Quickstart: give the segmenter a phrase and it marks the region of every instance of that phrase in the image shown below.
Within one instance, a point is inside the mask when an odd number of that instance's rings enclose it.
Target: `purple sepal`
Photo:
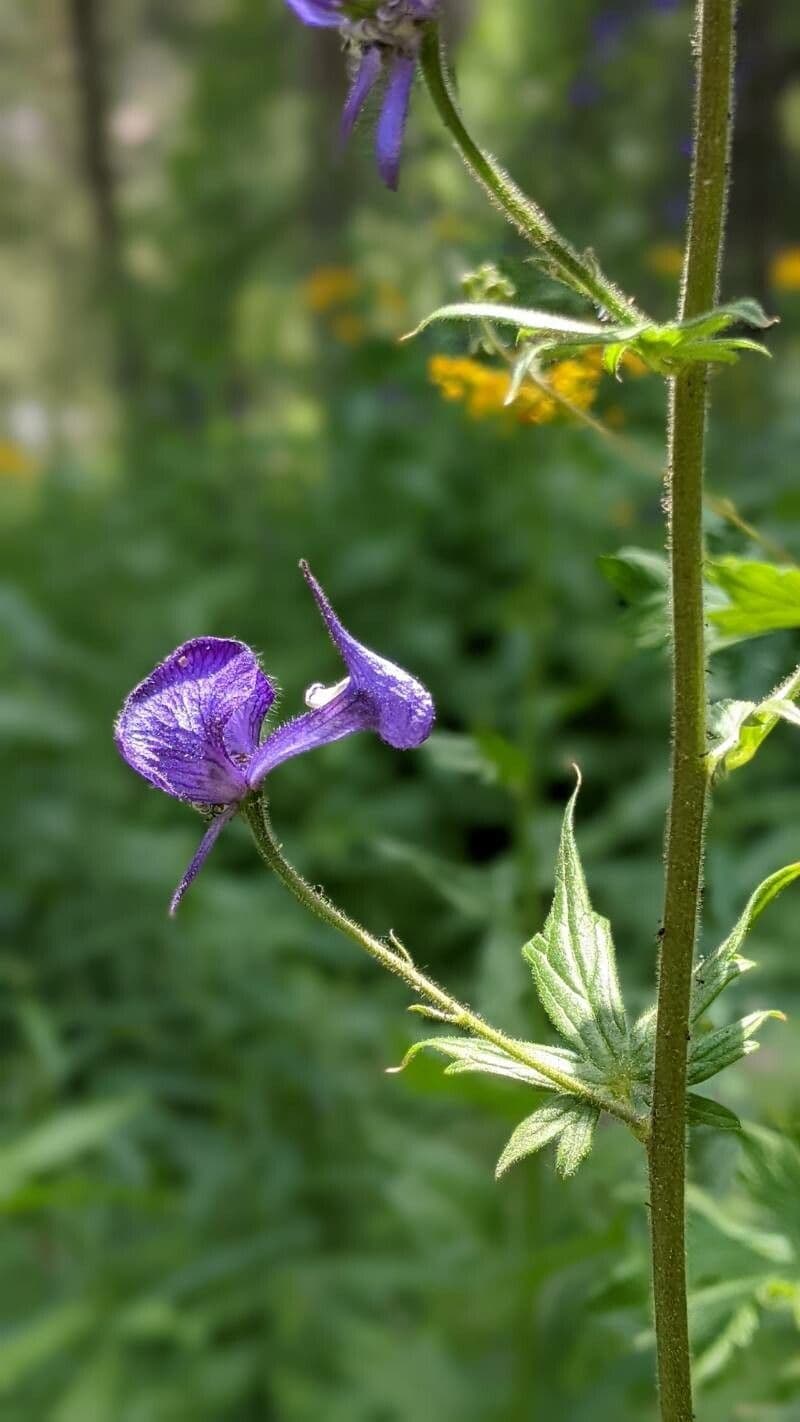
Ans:
[[[342,142],[348,139],[355,123],[370,93],[381,74],[382,66],[381,53],[377,46],[370,46],[364,52],[349,91],[342,114],[341,125]]]
[[[392,61],[387,87],[376,131],[376,151],[379,172],[387,186],[394,191],[398,188],[400,161],[417,58],[397,53]]]
[[[173,917],[187,890],[194,880],[216,842],[223,828],[227,825],[237,812],[236,804],[227,807],[224,811],[213,818],[208,826],[197,850],[171,899],[169,910],[169,915]]]
[[[122,758],[140,775],[167,794],[203,806],[236,804],[248,790],[245,770],[258,744],[263,722],[275,693],[250,648],[235,640],[206,637],[194,639],[180,646],[128,695],[117,722],[114,738]]]
[[[429,736],[435,717],[433,700],[426,688],[406,671],[366,648],[348,633],[336,616],[325,594],[306,563],[302,562],[300,566],[348,674],[344,681],[332,688],[314,686],[306,696],[312,709],[274,730],[253,756],[248,773],[250,787],[257,788],[269,772],[289,758],[361,730],[372,730],[393,748],[402,750],[416,748]]]
[[[286,0],[286,2],[301,21],[307,25],[318,27],[337,27],[341,24],[342,18],[340,5],[337,0]]]

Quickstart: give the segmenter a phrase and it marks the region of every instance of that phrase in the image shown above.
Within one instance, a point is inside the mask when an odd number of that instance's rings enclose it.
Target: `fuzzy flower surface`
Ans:
[[[389,188],[396,190],[413,83],[424,26],[438,15],[441,0],[285,0],[295,14],[305,25],[337,29],[345,42],[352,65],[352,79],[342,115],[342,137],[347,139],[372,91],[379,86],[383,86],[383,97],[376,130],[376,154],[379,173]]]
[[[395,750],[416,749],[430,734],[435,716],[433,701],[425,687],[406,671],[359,643],[342,625],[306,563],[301,567],[347,675],[331,688],[316,683],[306,692],[306,711],[262,736],[264,722],[276,696],[273,683],[260,667],[256,654],[244,643],[231,639],[200,636],[181,645],[128,695],[114,729],[117,748],[126,763],[152,785],[175,798],[192,803],[208,821],[206,832],[171,901],[173,914],[219,836],[247,796],[259,789],[267,775],[285,760],[362,730],[371,730]]]

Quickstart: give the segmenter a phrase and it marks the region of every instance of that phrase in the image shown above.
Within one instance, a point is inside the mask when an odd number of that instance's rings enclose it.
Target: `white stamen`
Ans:
[[[304,699],[307,707],[313,710],[321,709],[337,697],[348,684],[349,678],[345,677],[342,681],[331,687],[327,687],[320,683],[314,683],[306,690]]]

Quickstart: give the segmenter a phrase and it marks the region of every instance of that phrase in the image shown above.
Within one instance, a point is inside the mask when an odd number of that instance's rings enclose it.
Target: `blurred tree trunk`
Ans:
[[[137,383],[140,369],[130,312],[131,305],[124,268],[117,191],[109,142],[106,52],[101,25],[103,10],[100,0],[68,0],[69,23],[74,59],[79,118],[79,141],[81,160],[91,210],[99,261],[99,284],[102,298],[106,304],[115,354],[115,368],[118,385],[124,394],[130,394]]]

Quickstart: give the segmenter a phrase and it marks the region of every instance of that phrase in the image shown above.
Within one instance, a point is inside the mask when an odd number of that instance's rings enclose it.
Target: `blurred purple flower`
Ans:
[[[268,773],[287,759],[361,730],[371,730],[395,749],[417,748],[431,732],[435,711],[429,691],[405,671],[358,643],[343,627],[306,563],[300,564],[348,675],[331,689],[315,683],[306,694],[307,711],[260,739],[263,723],[276,694],[251,649],[237,640],[209,637],[196,638],[180,646],[129,694],[118,719],[114,737],[121,756],[141,776],[169,795],[193,804],[209,818],[208,828],[173,897],[169,911],[173,914],[226,824],[234,817],[243,799],[259,788]]]
[[[342,115],[342,136],[346,140],[372,91],[382,78],[386,80],[383,100],[376,131],[376,149],[379,172],[389,188],[396,189],[411,92],[424,27],[438,12],[441,0],[351,0],[287,0],[288,5],[303,23],[317,27],[338,28],[353,58],[353,77]]]

